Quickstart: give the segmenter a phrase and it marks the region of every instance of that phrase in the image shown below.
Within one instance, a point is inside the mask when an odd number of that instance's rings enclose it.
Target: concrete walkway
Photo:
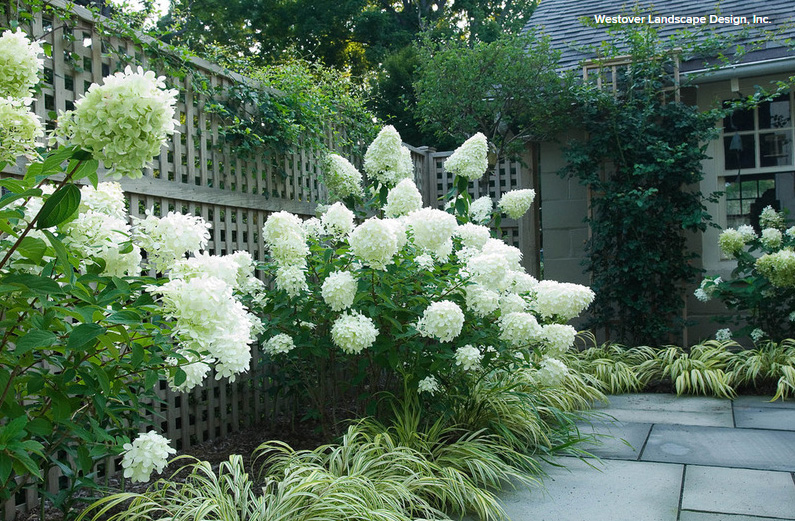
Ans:
[[[588,447],[600,460],[591,459],[586,463],[576,458],[560,458],[565,469],[548,466],[543,488],[513,491],[502,495],[503,506],[513,521],[732,521],[795,520],[795,401],[769,403],[767,397],[742,397],[733,401],[711,398],[650,394],[610,396],[610,405],[597,411],[616,419],[602,418],[582,430],[606,435],[601,445]]]

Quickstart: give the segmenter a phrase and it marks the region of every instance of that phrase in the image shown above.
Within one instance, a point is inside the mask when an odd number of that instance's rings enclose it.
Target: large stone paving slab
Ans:
[[[594,421],[587,424],[579,424],[578,426],[583,434],[595,434],[597,443],[593,444],[582,444],[581,448],[601,458],[633,460],[637,459],[652,427],[651,423],[633,423],[598,421]]]
[[[678,521],[778,521],[778,518],[762,517],[728,514],[721,514],[689,511],[683,510]],[[793,518],[785,518],[786,521],[792,521]]]
[[[739,514],[786,519],[795,515],[795,484],[790,473],[714,467],[688,466],[685,473],[682,502],[682,509],[729,514]]]
[[[757,407],[735,406],[734,410],[735,422],[736,427],[741,428],[748,428],[767,429],[795,431],[795,408]]]
[[[756,396],[742,396],[733,400],[734,406],[737,407],[765,407],[782,409],[795,409],[795,399],[791,398],[785,401],[779,400],[772,402],[770,401],[772,397]]]
[[[668,394],[630,394],[609,396],[609,405],[600,407],[599,411],[611,416],[620,422],[643,423],[655,423],[728,427],[734,426],[731,401],[715,398],[705,397],[679,396]]]
[[[641,458],[644,461],[664,462],[726,467],[784,471],[790,472],[795,471],[795,432],[784,431],[740,429],[676,425],[654,425]]]
[[[683,469],[683,465],[605,460],[598,470],[575,458],[558,458],[557,462],[566,465],[565,469],[550,467],[544,482],[546,488],[524,489],[501,494],[501,501],[511,521],[551,521],[574,520],[603,521],[676,521]]]

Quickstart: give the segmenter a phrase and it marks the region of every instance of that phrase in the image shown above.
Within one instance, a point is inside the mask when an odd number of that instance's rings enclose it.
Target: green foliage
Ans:
[[[578,126],[588,133],[588,140],[570,143],[564,154],[568,163],[560,175],[575,177],[591,190],[592,216],[587,219],[593,235],[587,244],[586,271],[591,274],[597,298],[592,307],[590,326],[604,329],[609,338],[627,343],[654,345],[681,331],[682,288],[700,273],[693,263],[696,254],[686,250],[687,232],[702,232],[712,219],[704,207],[705,200],[713,200],[692,187],[701,180],[705,145],[715,134],[715,125],[722,113],[716,109],[703,111],[673,100],[674,64],[681,41],[662,41],[649,25],[611,33],[615,46],[625,45],[629,48],[621,53],[631,55],[631,62],[620,70],[616,92],[600,89],[589,83],[576,90]]]
[[[132,424],[138,429],[152,421],[152,406],[155,399],[154,386],[164,374],[175,374],[177,367],[167,368],[166,359],[174,353],[168,329],[160,320],[160,307],[144,294],[145,286],[158,283],[152,278],[103,276],[104,260],[84,257],[66,240],[63,229],[75,215],[82,197],[75,181],[94,177],[97,164],[76,148],[64,147],[44,156],[41,162],[31,164],[24,179],[3,179],[2,184],[8,191],[0,200],[4,233],[0,240],[0,292],[3,298],[0,307],[0,430],[0,500],[12,497],[20,487],[34,485],[59,508],[67,512],[75,501],[75,490],[99,488],[96,464],[128,442]],[[41,203],[38,213],[24,221],[24,210],[41,197],[43,181],[62,176],[57,189]],[[59,494],[46,493],[48,470],[57,466],[69,482]]]
[[[773,400],[780,399],[785,399],[795,392],[795,341],[791,339],[785,339],[778,343],[770,342],[763,343],[754,349],[741,351],[733,359],[730,365],[732,380],[735,385],[757,385],[761,381],[771,381],[776,382],[777,388]]]
[[[441,139],[451,137],[460,142],[476,132],[482,132],[496,148],[497,155],[517,156],[521,153],[526,142],[552,136],[563,128],[571,101],[568,96],[567,77],[561,78],[556,70],[558,54],[551,49],[547,40],[530,33],[518,35],[505,35],[490,43],[478,42],[471,44],[458,40],[435,41],[427,37],[419,47],[419,63],[414,88],[417,104],[415,115],[425,129],[433,132]]]

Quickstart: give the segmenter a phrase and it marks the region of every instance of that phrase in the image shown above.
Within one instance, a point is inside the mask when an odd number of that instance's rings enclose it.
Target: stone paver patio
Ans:
[[[658,394],[610,396],[610,404],[597,410],[607,415],[583,427],[583,431],[607,435],[600,445],[587,448],[600,459],[560,458],[565,468],[548,466],[543,488],[521,489],[501,495],[504,508],[513,521],[728,521],[795,520],[795,401],[769,403],[764,397],[742,397],[733,401],[700,397],[680,397]]]

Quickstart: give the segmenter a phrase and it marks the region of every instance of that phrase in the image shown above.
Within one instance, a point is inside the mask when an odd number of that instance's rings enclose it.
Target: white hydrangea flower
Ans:
[[[351,272],[347,271],[335,271],[329,275],[323,283],[321,292],[324,300],[331,308],[334,311],[341,311],[350,307],[353,303],[357,290],[357,281]]]
[[[742,225],[737,228],[737,231],[741,234],[742,238],[745,243],[749,243],[757,238],[757,234],[752,226],[745,224],[747,225]]]
[[[401,251],[408,241],[406,221],[406,217],[402,217],[397,219],[392,218],[388,218],[381,220],[385,225],[390,228],[396,237],[397,251]]]
[[[235,289],[238,285],[238,274],[239,266],[231,256],[217,256],[202,252],[195,256],[187,259],[181,259],[176,262],[169,273],[169,279],[188,279],[196,277],[211,276],[219,279]]]
[[[500,318],[499,325],[501,331],[500,338],[515,347],[525,346],[542,338],[543,331],[534,315],[524,312],[514,312]]]
[[[128,177],[139,178],[143,175],[142,169],[150,164],[154,156],[158,155],[168,136],[175,134],[175,126],[178,122],[174,119],[177,90],[167,89],[163,77],[156,77],[153,71],[144,71],[140,66],[135,72],[128,66],[124,71],[105,78],[102,85],[92,84],[83,97],[75,102],[75,110],[60,113],[55,136],[62,143],[69,142],[87,151],[112,170],[108,175],[112,178]]]
[[[466,345],[466,346],[458,348],[455,353],[456,366],[461,366],[462,371],[470,371],[479,368],[483,354],[475,347],[471,345]]]
[[[728,328],[723,328],[716,331],[715,335],[715,339],[720,342],[730,341],[732,337],[732,331]]]
[[[508,215],[511,219],[519,219],[528,211],[534,200],[536,192],[532,189],[520,189],[518,190],[513,190],[503,194],[498,204],[499,208]]]
[[[785,235],[790,239],[791,239],[795,238],[795,226],[792,226],[785,231]]]
[[[169,455],[176,453],[176,449],[172,448],[169,440],[153,431],[146,433],[141,433],[133,442],[122,445],[124,449],[122,463],[124,478],[129,478],[134,482],[144,482],[149,481],[152,471],[162,472],[167,463]]]
[[[30,41],[27,36],[21,29],[17,28],[15,33],[7,29],[0,37],[0,97],[19,98],[30,97],[32,88],[39,82],[39,75],[43,69],[43,50],[39,43]]]
[[[493,208],[493,200],[488,196],[483,196],[471,202],[469,209],[469,216],[470,220],[476,223],[481,223],[490,220]]]
[[[385,216],[395,218],[407,215],[411,212],[422,208],[422,197],[413,180],[408,178],[402,180],[395,186],[389,190],[387,197],[387,203],[383,209]]]
[[[317,239],[324,234],[324,227],[320,219],[313,217],[302,221],[302,226],[304,233],[307,238],[313,238]]]
[[[754,342],[758,342],[767,336],[767,335],[762,329],[758,328],[756,328],[751,332],[749,336],[751,337]]]
[[[703,302],[707,302],[711,299],[710,298],[706,291],[702,288],[698,288],[694,291],[694,295],[699,301]]]
[[[362,181],[362,174],[348,160],[337,154],[332,153],[326,156],[323,166],[323,179],[332,196],[338,199],[342,199],[351,196],[355,196],[359,197],[363,196]]]
[[[498,293],[480,285],[475,284],[466,287],[466,305],[468,310],[479,317],[484,317],[498,309],[500,302],[500,297]]]
[[[441,210],[430,208],[425,208],[411,212],[406,218],[406,224],[413,234],[414,243],[418,248],[427,250],[432,252],[438,250],[446,242],[451,238],[457,227],[457,222],[455,216]]]
[[[39,140],[44,134],[40,118],[30,110],[29,106],[31,102],[30,98],[21,99],[0,97],[0,163],[7,163],[14,164],[18,156],[24,156],[30,159],[36,159],[38,155],[36,148]]]
[[[770,228],[783,229],[785,222],[784,216],[775,210],[772,206],[768,205],[762,211],[759,216],[760,228]]]
[[[76,218],[62,226],[67,235],[65,241],[85,258],[93,256],[105,260],[105,267],[101,275],[113,276],[140,275],[141,270],[140,265],[142,260],[140,248],[136,245],[132,245],[132,250],[126,253],[120,253],[130,247],[130,226],[126,220],[102,213],[89,210],[78,214]]]
[[[332,340],[334,344],[347,354],[358,354],[365,349],[371,347],[379,333],[373,321],[369,318],[355,311],[343,313],[334,323],[331,330]]]
[[[173,378],[169,377],[168,384],[172,391],[177,392],[187,392],[191,390],[202,383],[211,369],[211,366],[194,353],[181,349],[178,353],[185,358],[188,362],[183,362],[180,368],[185,372],[186,378],[184,382],[177,386]],[[180,362],[175,358],[169,358],[165,361],[171,365],[176,365]]]
[[[132,244],[132,251],[125,253],[120,253],[123,248],[121,244],[117,244],[113,247],[104,248],[96,254],[105,262],[105,267],[101,275],[118,277],[131,276],[140,276],[142,269],[141,270],[142,257],[140,248],[136,245]]]
[[[278,288],[286,292],[289,297],[294,298],[298,296],[301,292],[309,290],[304,267],[297,265],[282,265],[277,268],[275,277],[275,281]]]
[[[491,237],[489,229],[484,226],[471,223],[466,223],[456,228],[455,233],[461,240],[463,247],[476,249],[480,250]]]
[[[270,355],[285,354],[291,351],[295,346],[293,338],[284,333],[280,333],[269,339],[263,346],[263,350]]]
[[[171,333],[179,340],[181,345],[213,358],[216,363],[216,378],[228,377],[233,382],[235,375],[248,370],[251,357],[250,345],[254,340],[258,319],[246,311],[245,307],[232,297],[232,287],[220,279],[204,275],[186,280],[174,279],[161,286],[150,286],[146,289],[151,293],[160,296],[165,318],[176,320]]]
[[[570,320],[576,317],[592,303],[595,296],[590,288],[578,284],[557,282],[557,281],[544,280],[539,282],[536,288],[536,300],[531,303],[531,309],[546,319],[556,317],[561,320]]]
[[[329,207],[321,217],[322,224],[326,233],[339,238],[344,237],[351,233],[354,228],[354,213],[339,201]]]
[[[426,393],[432,396],[440,389],[439,384],[435,377],[429,376],[424,378],[418,382],[418,393]]]
[[[426,308],[416,326],[419,333],[424,337],[435,338],[443,342],[450,342],[460,334],[464,323],[464,314],[458,305],[451,301],[444,300],[439,302],[435,302],[431,304]]]
[[[500,311],[501,315],[506,315],[515,312],[522,312],[526,310],[529,304],[519,295],[515,293],[505,293],[500,298]]]
[[[392,261],[398,250],[398,239],[392,225],[380,219],[373,217],[365,221],[354,229],[349,238],[350,248],[354,255],[364,263],[375,269],[384,270]]]
[[[509,286],[510,290],[518,294],[524,294],[534,292],[539,281],[536,278],[523,271],[512,271],[507,275],[510,280]]]
[[[542,326],[542,336],[546,346],[547,353],[551,355],[560,356],[574,345],[577,332],[571,325],[551,324]]]
[[[170,268],[187,253],[197,253],[206,247],[210,237],[209,230],[212,226],[199,216],[185,215],[180,213],[170,212],[164,217],[158,218],[148,211],[145,219],[133,218],[135,223],[133,228],[135,242],[147,252],[149,262],[160,272],[164,272]]]
[[[401,137],[395,128],[390,125],[382,128],[378,135],[368,148],[364,158],[364,169],[370,177],[387,186],[395,186],[401,179],[411,178],[413,174],[413,164],[411,160],[410,151],[402,145]]]
[[[510,269],[513,271],[525,271],[521,265],[522,251],[517,248],[506,243],[499,239],[491,238],[487,240],[482,249],[483,254],[496,254],[502,256],[508,261]]]
[[[120,184],[116,182],[104,182],[98,184],[96,190],[92,185],[87,185],[81,188],[81,200],[79,208],[79,212],[85,212],[92,211],[105,214],[120,219],[127,220],[127,215],[126,204],[124,194]]]
[[[795,287],[795,252],[788,249],[784,249],[771,254],[766,254],[756,260],[755,266],[760,273],[769,279],[771,284],[778,287]]]
[[[540,368],[534,373],[535,381],[540,385],[546,387],[556,387],[561,385],[564,381],[569,371],[565,364],[558,359],[545,357],[542,361]]]
[[[795,322],[795,310],[788,315],[788,320],[791,322]]]
[[[720,233],[718,241],[720,248],[725,255],[729,256],[733,256],[741,251],[746,243],[744,235],[734,228],[727,228]]]
[[[761,239],[762,244],[766,247],[770,249],[774,249],[780,247],[782,243],[783,239],[783,235],[781,231],[775,228],[766,228],[762,230]]]
[[[482,253],[472,257],[467,261],[466,268],[467,273],[471,276],[472,281],[479,285],[499,291],[505,290],[509,283],[508,275],[510,271],[510,266],[508,260],[503,256],[499,254],[488,254]]]
[[[251,293],[256,291],[262,289],[264,283],[255,277],[255,262],[251,254],[246,251],[240,250],[224,257],[232,260],[237,267],[237,278],[234,287],[244,292]]]
[[[306,237],[301,218],[285,210],[269,215],[262,228],[264,242],[269,245],[278,243],[284,240],[288,240],[297,235],[305,242]]]
[[[432,256],[428,254],[423,254],[418,256],[414,259],[419,268],[428,271],[434,268],[434,260]]]
[[[448,239],[448,240],[444,242],[435,249],[431,251],[434,257],[441,263],[446,263],[452,253],[453,249],[453,244],[452,239]]]
[[[478,132],[467,140],[445,161],[444,166],[445,171],[461,176],[471,181],[480,178],[486,171],[488,167],[488,145],[487,138],[482,133]]]

